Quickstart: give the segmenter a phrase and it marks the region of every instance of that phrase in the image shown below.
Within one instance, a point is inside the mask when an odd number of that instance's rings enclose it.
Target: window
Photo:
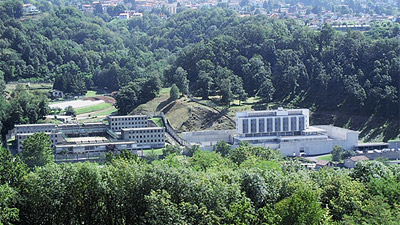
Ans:
[[[289,118],[288,117],[284,117],[283,120],[283,131],[289,131]]]
[[[275,131],[281,131],[281,118],[275,118]]]
[[[261,133],[265,132],[265,119],[259,119],[259,132]]]
[[[273,130],[273,123],[272,118],[267,118],[267,132],[272,132]]]
[[[297,130],[297,118],[295,117],[291,117],[290,121],[291,119],[291,129],[289,130],[293,131]]]
[[[304,115],[303,117],[299,117],[299,130],[304,130],[305,128],[304,119],[305,121]]]
[[[243,129],[243,133],[249,133],[248,126],[248,119],[243,119],[242,121]]]
[[[257,131],[257,126],[256,128],[257,120],[255,119],[251,119],[251,133],[256,133]]]

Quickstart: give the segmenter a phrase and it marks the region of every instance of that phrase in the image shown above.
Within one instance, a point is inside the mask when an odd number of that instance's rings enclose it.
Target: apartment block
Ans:
[[[109,116],[108,118],[110,129],[115,132],[119,132],[123,129],[130,128],[139,128],[148,127],[148,116],[146,115],[130,115],[126,116]]]
[[[137,143],[137,147],[140,148],[161,148],[165,146],[165,128],[163,127],[147,127],[143,128],[130,128],[122,129],[121,134],[122,139],[125,140],[134,141]]]
[[[53,130],[53,132],[45,132],[49,137],[51,143],[51,147],[54,148],[55,148],[56,145],[63,142],[63,137],[61,133]],[[22,146],[23,141],[33,134],[34,133],[20,133],[16,135],[17,147],[18,153],[20,153],[23,149],[23,144]]]

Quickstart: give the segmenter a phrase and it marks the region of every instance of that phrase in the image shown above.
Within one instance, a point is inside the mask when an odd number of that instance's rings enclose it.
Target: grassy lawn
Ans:
[[[78,108],[75,110],[77,115],[98,111],[108,108],[112,107],[112,104],[108,103],[103,103],[99,104],[85,107]]]
[[[151,120],[160,127],[164,127],[164,124],[161,118],[159,117],[155,117],[150,119]]]
[[[170,92],[170,88],[162,88],[159,93],[162,94],[169,93]]]
[[[105,111],[97,113],[95,113],[92,115],[90,116],[104,116],[111,115],[113,113],[117,112],[118,110],[114,107],[111,108]]]
[[[97,92],[95,91],[88,91],[85,96],[86,97],[93,97],[97,96]]]
[[[323,156],[316,158],[319,160],[333,161],[332,160],[332,154],[330,154],[328,155]]]
[[[153,151],[156,155],[162,155],[163,153],[163,149],[165,148],[161,148],[157,149],[153,149],[147,150],[143,150],[144,155],[146,155],[146,153],[149,153]]]

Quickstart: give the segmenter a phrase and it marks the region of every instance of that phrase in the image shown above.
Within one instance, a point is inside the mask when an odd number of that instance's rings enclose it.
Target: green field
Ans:
[[[113,107],[109,109],[108,110],[97,113],[92,114],[91,116],[103,116],[112,115],[110,114],[114,113],[118,111],[115,107]]]
[[[163,94],[168,93],[170,92],[170,88],[162,88],[159,93],[159,94]]]
[[[330,154],[328,155],[323,156],[316,158],[319,160],[333,161],[332,160],[332,154]]]
[[[98,111],[109,108],[113,106],[111,103],[101,103],[96,105],[84,107],[78,108],[75,110],[77,115]]]
[[[85,96],[86,97],[93,97],[98,96],[96,91],[88,91]]]
[[[158,117],[154,117],[149,120],[151,120],[160,127],[164,127],[164,122],[163,124],[162,118]]]
[[[146,153],[154,152],[156,155],[163,155],[163,149],[165,148],[161,148],[157,149],[153,149],[147,150],[143,150],[144,155],[146,155]]]

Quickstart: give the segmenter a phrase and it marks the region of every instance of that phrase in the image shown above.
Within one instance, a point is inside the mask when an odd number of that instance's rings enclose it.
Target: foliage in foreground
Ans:
[[[0,218],[2,223],[33,224],[321,224],[342,223],[395,224],[400,218],[399,210],[400,196],[400,168],[396,165],[388,165],[374,161],[361,163],[353,170],[341,170],[325,169],[314,171],[303,169],[298,161],[291,159],[282,159],[277,151],[249,146],[244,144],[233,151],[229,151],[224,158],[217,152],[195,151],[192,157],[183,156],[177,151],[165,156],[164,160],[156,160],[151,163],[125,152],[117,157],[109,156],[109,162],[103,166],[93,163],[59,164],[51,163],[28,171],[17,158],[13,165],[1,159],[0,174],[5,175],[8,170],[20,175],[18,181],[2,179],[0,189],[1,206]],[[12,157],[6,150],[2,150],[1,158],[8,159]],[[234,162],[238,155],[244,155],[244,161]],[[219,147],[225,146],[220,142]]]

